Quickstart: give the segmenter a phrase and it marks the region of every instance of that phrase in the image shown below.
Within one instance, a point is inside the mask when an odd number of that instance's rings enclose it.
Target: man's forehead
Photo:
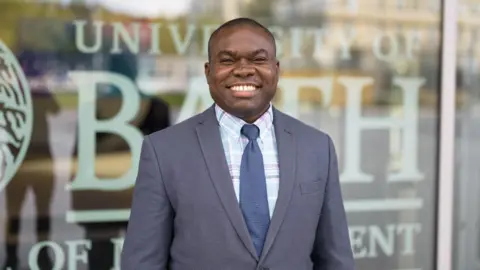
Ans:
[[[273,49],[273,45],[267,33],[259,28],[248,26],[236,26],[234,27],[226,28],[219,31],[214,43],[213,46],[219,49],[227,49],[224,47],[228,47],[234,45],[255,45],[251,43],[254,43],[257,45],[262,45],[261,48],[255,48],[255,50],[261,49],[268,50]],[[267,41],[263,45],[262,42],[256,42],[262,40]],[[239,41],[233,40],[237,38],[243,39]]]
[[[242,34],[246,34],[254,36],[260,36],[268,38],[268,34],[262,29],[261,28],[248,25],[237,25],[239,26],[234,26],[222,29],[218,32],[217,39],[218,40],[228,38],[235,35]]]

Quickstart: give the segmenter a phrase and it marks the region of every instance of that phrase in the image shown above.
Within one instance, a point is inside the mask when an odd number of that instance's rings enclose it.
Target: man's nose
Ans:
[[[254,67],[249,63],[247,61],[241,60],[237,65],[234,70],[234,75],[237,76],[242,77],[246,77],[254,75],[255,71]]]

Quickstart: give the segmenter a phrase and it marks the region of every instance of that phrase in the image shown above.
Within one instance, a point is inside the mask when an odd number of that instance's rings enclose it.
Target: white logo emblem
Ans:
[[[16,173],[22,162],[29,146],[31,135],[33,122],[31,92],[26,77],[15,56],[0,39],[0,190],[3,190]]]

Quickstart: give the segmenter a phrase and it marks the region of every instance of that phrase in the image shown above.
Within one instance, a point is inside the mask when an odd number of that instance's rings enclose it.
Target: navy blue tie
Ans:
[[[261,253],[269,226],[270,218],[268,204],[268,199],[266,187],[266,180],[262,154],[257,141],[259,134],[259,128],[255,125],[247,124],[242,127],[241,132],[249,141],[244,151],[242,158],[240,172],[240,197],[239,201],[242,212],[252,240],[259,257]]]

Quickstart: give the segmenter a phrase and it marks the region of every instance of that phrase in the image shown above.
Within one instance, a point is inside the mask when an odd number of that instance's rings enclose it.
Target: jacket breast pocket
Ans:
[[[301,182],[300,183],[300,190],[302,194],[302,195],[311,194],[317,193],[323,191],[324,187],[324,183],[325,184],[323,179],[319,179],[315,181]]]

